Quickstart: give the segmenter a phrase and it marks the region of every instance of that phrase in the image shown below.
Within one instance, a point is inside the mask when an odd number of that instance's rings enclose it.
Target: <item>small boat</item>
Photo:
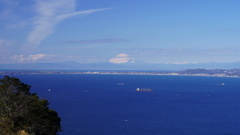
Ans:
[[[152,91],[152,89],[148,88],[137,88],[136,91]]]
[[[224,83],[220,83],[216,85],[224,86],[226,84]]]
[[[117,83],[117,85],[124,85],[124,83]]]

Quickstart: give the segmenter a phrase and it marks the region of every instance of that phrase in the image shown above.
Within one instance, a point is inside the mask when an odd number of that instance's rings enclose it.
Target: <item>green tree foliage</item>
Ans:
[[[48,101],[44,99],[40,99],[35,93],[30,93],[30,86],[21,82],[18,78],[10,77],[6,76],[2,79],[0,79],[0,134],[7,135],[56,135],[60,131],[61,127],[60,122],[61,120],[56,111],[49,109],[48,105],[49,105]]]

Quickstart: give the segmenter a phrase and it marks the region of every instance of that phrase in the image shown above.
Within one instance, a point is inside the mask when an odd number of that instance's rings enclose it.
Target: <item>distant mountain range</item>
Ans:
[[[178,71],[186,69],[194,69],[198,68],[213,69],[233,69],[240,68],[240,62],[228,63],[206,63],[186,64],[144,64],[132,63],[122,64],[104,63],[84,64],[82,64],[74,62],[64,62],[60,63],[38,63],[18,64],[0,64],[0,70],[51,70],[145,70],[172,71]]]

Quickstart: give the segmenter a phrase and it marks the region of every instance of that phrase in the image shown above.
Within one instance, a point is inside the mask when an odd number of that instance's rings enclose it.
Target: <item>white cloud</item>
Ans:
[[[132,62],[130,63],[134,63],[134,58],[132,58],[128,55],[124,53],[120,53],[122,54],[119,54],[115,57],[110,59],[109,62],[112,63],[118,64]]]
[[[115,57],[118,57],[125,58],[130,56],[124,53],[120,53],[122,54],[119,54]]]
[[[27,39],[27,42],[23,48],[25,49],[27,46],[29,49],[30,45],[33,49],[38,46],[41,42],[43,40],[47,37],[54,32],[54,27],[59,23],[64,20],[73,16],[80,15],[85,15],[101,11],[111,9],[109,8],[92,9],[90,10],[80,11],[76,12],[75,9],[75,0],[36,0],[36,12],[37,14],[33,19],[34,28],[33,29],[29,35]]]
[[[47,57],[47,55],[45,54],[37,54],[33,55],[30,55],[28,56],[28,60],[36,61],[37,60],[42,59]]]
[[[10,58],[12,59],[10,60],[15,61],[19,63],[30,62],[35,62],[41,60],[46,59],[50,57],[50,55],[42,54],[34,54],[30,55],[15,55]]]

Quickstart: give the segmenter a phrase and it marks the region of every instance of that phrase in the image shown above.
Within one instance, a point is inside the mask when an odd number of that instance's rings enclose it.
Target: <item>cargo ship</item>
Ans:
[[[148,88],[137,88],[136,91],[152,91],[152,89]]]

